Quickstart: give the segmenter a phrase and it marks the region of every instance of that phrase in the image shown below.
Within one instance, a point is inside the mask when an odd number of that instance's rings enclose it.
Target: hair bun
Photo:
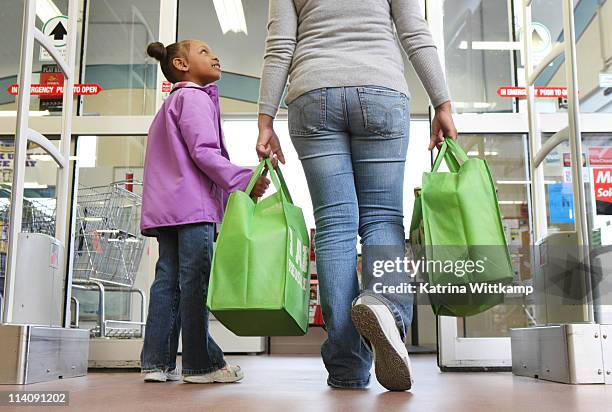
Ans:
[[[161,61],[165,60],[165,57],[167,52],[165,46],[160,42],[153,42],[148,45],[147,50],[147,54],[152,57],[159,61]]]

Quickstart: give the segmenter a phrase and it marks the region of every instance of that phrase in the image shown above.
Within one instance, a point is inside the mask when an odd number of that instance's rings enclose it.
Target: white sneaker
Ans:
[[[175,370],[167,372],[160,371],[152,372],[147,373],[144,378],[144,382],[157,382],[176,381],[180,380],[181,375]]]
[[[370,343],[374,357],[376,378],[387,389],[393,391],[400,391],[409,390],[413,383],[410,359],[405,345],[401,338],[394,318],[388,307],[379,300],[372,296],[367,295],[359,297],[352,308],[351,314],[353,322],[358,332]]]
[[[229,383],[236,382],[244,378],[244,374],[238,365],[226,365],[225,367],[203,375],[185,375],[182,382],[191,383],[203,384],[208,383]]]

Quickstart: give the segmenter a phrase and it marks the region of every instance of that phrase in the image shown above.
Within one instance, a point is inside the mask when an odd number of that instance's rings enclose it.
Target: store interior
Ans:
[[[155,60],[145,54],[149,42],[196,38],[206,40],[220,57],[224,73],[219,82],[224,138],[232,161],[243,167],[256,167],[257,103],[265,45],[268,0],[243,0],[244,26],[224,33],[213,0],[79,0],[76,83],[100,85],[99,94],[75,97],[71,163],[74,255],[71,326],[90,330],[88,380],[70,379],[36,385],[41,390],[73,390],[78,401],[100,406],[108,396],[113,405],[120,405],[125,396],[150,408],[166,401],[182,407],[199,407],[206,401],[217,407],[244,408],[257,404],[264,410],[294,407],[298,409],[446,410],[459,403],[474,410],[533,410],[542,406],[564,410],[605,410],[604,403],[612,401],[604,386],[569,386],[511,375],[510,329],[539,325],[537,304],[533,296],[522,296],[473,317],[452,319],[450,334],[425,302],[415,306],[415,321],[406,341],[417,371],[415,393],[403,398],[386,392],[375,382],[371,393],[329,391],[325,386],[325,374],[319,348],[326,337],[318,300],[315,255],[311,262],[311,326],[306,336],[238,338],[213,319],[210,328],[221,348],[244,367],[249,378],[239,385],[208,390],[170,386],[156,391],[142,385],[138,372],[146,304],[158,256],[157,240],[143,237],[137,231],[148,125],[167,92]],[[504,230],[510,250],[516,285],[534,285],[533,208],[530,174],[530,135],[526,120],[527,101],[499,95],[500,86],[525,86],[522,28],[522,0],[421,0],[445,67],[462,146],[468,156],[487,160],[496,187]],[[612,75],[612,0],[574,0],[578,81],[581,113],[586,114],[582,136],[583,156],[594,159],[599,152],[612,151],[612,85],[608,84]],[[11,190],[17,102],[9,87],[17,82],[20,57],[23,2],[14,0],[0,7],[0,151],[1,266],[6,264],[9,196]],[[85,257],[99,246],[100,239],[90,234],[96,218],[86,195],[109,193],[118,182],[131,211],[129,226],[134,249],[122,256],[126,277],[118,281],[89,271]],[[428,152],[432,107],[407,57],[406,76],[410,89],[410,138],[404,183],[404,226],[410,227],[415,188],[420,186],[422,173],[430,170],[433,155]],[[54,233],[57,166],[41,147],[31,143],[27,148],[23,232]],[[543,161],[547,230],[551,233],[575,230],[571,201],[570,145],[567,141],[554,148]],[[295,203],[302,208],[308,230],[315,228],[312,205],[302,168],[290,140],[285,106],[274,123],[287,161],[282,170]],[[535,56],[544,57],[563,36],[563,12],[558,0],[533,0],[532,20],[538,24],[533,37]],[[583,166],[589,230],[602,248],[612,244],[612,217],[598,213],[593,188],[594,169],[605,164],[605,154],[601,164],[586,160]],[[31,96],[29,121],[59,145],[58,126],[62,99]],[[537,99],[537,111],[542,114],[542,143],[551,137],[567,118],[567,98]],[[466,357],[457,349],[455,363],[446,365],[439,355],[445,343],[467,338],[486,340],[493,361]],[[565,60],[558,57],[545,69],[536,86],[567,88]],[[32,83],[42,83],[44,74],[55,70],[37,45],[34,50]],[[66,15],[69,0],[38,0]],[[36,18],[36,27],[44,29],[44,10]],[[101,281],[107,288],[103,293],[91,280]],[[4,270],[0,266],[0,292],[4,283]],[[459,365],[456,372],[439,372]],[[103,392],[113,387],[112,396]]]

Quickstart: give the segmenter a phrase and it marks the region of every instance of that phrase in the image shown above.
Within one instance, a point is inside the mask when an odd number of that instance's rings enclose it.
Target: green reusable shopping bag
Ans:
[[[266,159],[259,164],[245,192],[233,192],[229,197],[225,215],[221,225],[212,265],[207,304],[214,316],[231,331],[240,336],[268,336],[301,335],[307,331],[308,325],[309,283],[309,237],[301,209],[294,205],[279,168],[274,169],[270,161]],[[270,172],[270,177],[278,192],[258,202],[248,195],[260,175],[266,171],[265,166]]]
[[[478,314],[504,301],[504,293],[484,293],[482,288],[491,285],[507,285],[513,281],[513,271],[501,220],[495,187],[488,167],[484,159],[468,158],[464,151],[453,139],[447,138],[442,146],[431,171],[423,174],[421,191],[416,196],[410,231],[411,244],[417,255],[424,255],[426,268],[423,272],[429,287],[435,287],[435,293],[428,293],[434,314],[448,316],[469,316]],[[443,159],[451,172],[437,172]],[[438,289],[438,285],[448,287]]]

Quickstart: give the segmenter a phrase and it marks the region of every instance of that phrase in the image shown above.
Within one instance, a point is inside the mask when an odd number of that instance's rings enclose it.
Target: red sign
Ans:
[[[567,98],[567,87],[536,87],[534,91],[535,97],[548,98]],[[498,96],[502,97],[511,98],[526,98],[527,94],[526,88],[522,87],[507,86],[503,86],[498,88],[497,92]]]
[[[40,73],[40,83],[50,85],[64,85],[64,74],[57,68],[49,68],[48,71],[44,71]],[[47,100],[55,98],[53,95],[41,95],[41,100]]]
[[[589,163],[591,166],[612,165],[612,147],[589,147],[588,151],[589,155]]]
[[[593,168],[593,186],[595,193],[597,215],[612,215],[612,167],[608,167],[604,168]]]
[[[125,185],[125,189],[130,192],[133,192],[133,180],[134,174],[132,173],[126,173],[125,176],[126,183]]]
[[[162,84],[162,92],[167,93],[171,92],[172,88],[172,83],[168,81],[163,81]]]
[[[31,85],[31,95],[46,96],[62,96],[64,87],[63,84],[41,83]],[[97,95],[103,89],[97,84],[74,84],[73,91],[74,95]],[[18,84],[13,84],[6,89],[12,95],[18,95]]]
[[[563,153],[563,161],[564,167],[571,167],[571,154],[566,152],[567,153]],[[582,166],[585,167],[586,165],[586,159],[583,152],[582,157]]]

